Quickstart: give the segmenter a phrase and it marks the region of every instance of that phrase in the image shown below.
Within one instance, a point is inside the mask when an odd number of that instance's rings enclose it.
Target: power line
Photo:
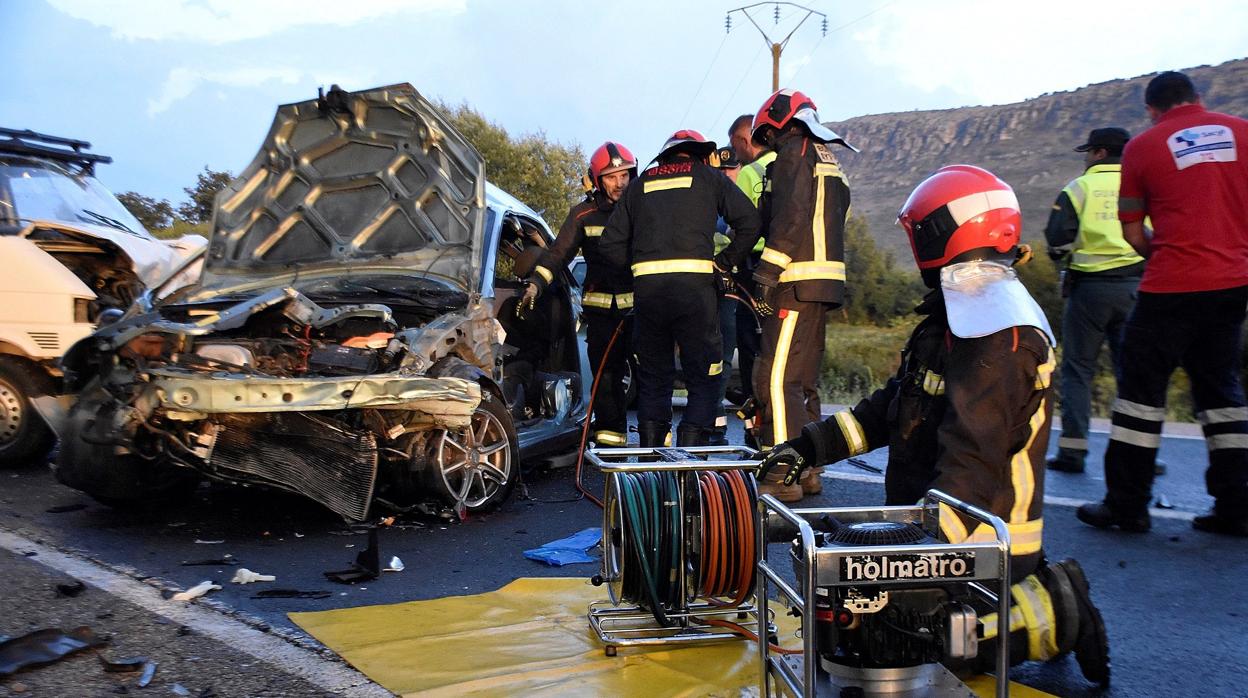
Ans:
[[[725,44],[729,34],[726,32],[709,65],[697,89],[693,95],[684,113],[681,118],[679,128],[684,128],[685,120],[691,110],[706,82]]]
[[[831,34],[846,28],[875,14],[895,3],[893,2],[887,2],[868,13],[846,23],[829,30],[827,33]],[[812,49],[808,56],[813,59],[815,53],[827,35],[825,33]],[[801,66],[798,69],[790,78],[790,82],[795,81],[797,77],[812,60]]]
[[[719,114],[713,123],[717,126],[720,124],[724,114],[732,104],[733,100],[753,68],[762,52],[763,47],[760,47],[757,51],[746,70],[742,72],[742,77],[733,91]]]

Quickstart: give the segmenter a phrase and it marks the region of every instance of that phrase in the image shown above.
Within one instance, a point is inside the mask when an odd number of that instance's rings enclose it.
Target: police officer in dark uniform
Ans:
[[[627,407],[623,379],[625,375],[632,331],[629,314],[633,306],[632,278],[626,266],[613,267],[603,256],[599,244],[609,216],[631,180],[637,177],[637,161],[629,150],[619,143],[606,142],[592,153],[589,165],[589,177],[592,188],[584,200],[571,208],[552,247],[543,255],[530,279],[524,301],[530,308],[536,298],[580,249],[586,263],[586,274],[582,298],[583,316],[586,324],[587,354],[594,372],[601,370],[594,399],[591,438],[598,446],[619,447],[627,444]]]
[[[705,445],[713,434],[718,385],[723,368],[716,275],[727,272],[748,253],[758,237],[759,217],[752,203],[723,173],[706,163],[717,146],[694,130],[680,130],[667,141],[657,157],[658,164],[644,171],[625,193],[609,219],[599,248],[607,264],[632,268],[636,314],[635,345],[639,366],[638,429],[641,446],[662,446],[671,429],[671,399],[675,372],[674,351],[679,346],[682,371],[689,398],[676,438],[679,445]],[[736,233],[731,243],[717,256],[714,251],[717,218],[721,216]]]
[[[816,387],[824,352],[826,311],[842,306],[845,280],[844,227],[850,204],[850,189],[830,146],[852,147],[819,122],[813,101],[800,92],[786,89],[771,95],[754,118],[752,138],[762,146],[776,150],[775,160],[768,166],[759,205],[768,239],[753,275],[763,304],[761,350],[753,375],[757,411],[753,434],[764,448],[786,441],[806,423],[820,418],[820,401]],[[816,468],[805,474],[800,484],[786,486],[767,481],[759,490],[790,502],[821,491],[819,473]]]
[[[804,426],[799,435],[771,450],[760,465],[760,473],[781,472],[788,483],[796,482],[802,470],[887,446],[890,454],[885,479],[887,505],[908,505],[920,500],[933,487],[1003,518],[1010,532],[1014,610],[1008,627],[1019,636],[1013,661],[1053,659],[1073,650],[1086,679],[1106,686],[1109,681],[1108,647],[1103,621],[1091,600],[1083,571],[1073,559],[1046,565],[1042,548],[1045,459],[1053,401],[1054,339],[1047,318],[1016,277],[1012,265],[1020,256],[1021,215],[1013,189],[988,171],[957,164],[938,171],[915,189],[899,214],[899,222],[906,231],[925,284],[932,289],[917,311],[924,316],[908,340],[898,372],[886,385],[850,409]],[[941,533],[950,542],[996,540],[992,529],[942,504],[939,515]],[[983,641],[997,637],[999,618],[993,613],[983,617]]]

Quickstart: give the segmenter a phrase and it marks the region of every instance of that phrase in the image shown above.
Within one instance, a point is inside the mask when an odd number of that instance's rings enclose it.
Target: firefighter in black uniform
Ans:
[[[744,257],[758,239],[759,215],[749,200],[723,173],[706,163],[717,147],[696,131],[680,130],[667,141],[657,157],[657,165],[646,170],[626,192],[609,219],[599,249],[609,265],[632,267],[636,314],[635,345],[639,367],[638,429],[641,446],[662,446],[670,431],[672,411],[671,400],[675,373],[674,352],[677,345],[689,401],[676,437],[679,445],[705,445],[713,434],[719,378],[723,368],[716,279]],[[721,216],[736,233],[731,243],[717,255],[713,254],[717,218]]]
[[[632,278],[626,266],[613,267],[604,258],[599,247],[607,220],[628,184],[637,177],[637,161],[630,151],[621,144],[607,141],[592,154],[589,165],[589,177],[592,188],[585,200],[571,208],[552,247],[542,256],[526,291],[524,303],[531,307],[536,298],[580,249],[586,263],[586,272],[582,302],[587,338],[587,354],[594,372],[601,370],[593,407],[592,439],[598,446],[619,447],[627,444],[627,413],[624,380],[632,332],[629,314],[633,306]],[[608,355],[607,348],[613,336],[617,337]]]
[[[756,411],[752,433],[763,449],[785,441],[809,421],[820,419],[820,402],[816,387],[824,352],[826,311],[842,306],[845,280],[844,227],[850,204],[848,183],[829,145],[836,144],[853,149],[846,142],[819,122],[813,101],[800,92],[785,89],[769,97],[753,120],[752,140],[777,152],[774,161],[769,165],[759,205],[768,239],[753,275],[763,315],[761,349],[753,374]],[[775,482],[762,483],[760,490],[789,503],[821,491],[819,469],[811,469],[800,482],[785,486]]]
[[[766,454],[759,473],[780,472],[790,484],[808,467],[829,463],[885,446],[889,448],[885,487],[888,505],[914,504],[932,487],[1000,516],[1010,529],[1014,609],[1009,627],[1018,634],[1013,661],[1052,659],[1073,650],[1085,677],[1104,686],[1109,680],[1108,648],[1103,622],[1089,595],[1085,576],[1075,560],[1046,565],[1042,549],[1045,460],[1053,398],[1054,339],[1046,317],[1019,281],[1011,265],[1026,254],[1017,248],[1022,222],[1014,191],[1005,183],[980,167],[946,166],[920,184],[900,211],[899,224],[906,230],[925,284],[932,290],[916,311],[924,316],[905,346],[897,375],[852,409],[806,425],[797,436]],[[992,530],[941,504],[940,529],[949,542],[996,540]],[[996,638],[999,618],[994,613],[983,617],[983,639]]]

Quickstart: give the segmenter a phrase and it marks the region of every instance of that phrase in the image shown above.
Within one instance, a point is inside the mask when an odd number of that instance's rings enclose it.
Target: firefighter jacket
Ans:
[[[881,388],[852,408],[804,427],[803,436],[813,448],[815,463],[830,463],[888,445],[889,449],[885,487],[889,505],[911,505],[922,499],[928,489],[935,488],[994,513],[1006,522],[1011,534],[1013,557],[1037,555],[1041,549],[1045,462],[1053,399],[1051,378],[1056,361],[1048,340],[1041,330],[1030,326],[1012,326],[984,337],[959,338],[950,331],[941,294],[935,290],[917,310],[926,314],[907,341],[897,373]],[[941,505],[941,529],[950,542],[995,540],[992,529]]]
[[[793,283],[797,301],[826,303],[838,307],[843,303],[845,275],[844,252],[844,228],[850,205],[850,193],[847,181],[829,145],[799,132],[790,132],[778,137],[775,161],[768,166],[768,179],[760,206],[764,213],[767,243],[762,252],[761,262],[753,276],[755,281],[766,286]]]
[[[571,208],[552,247],[543,254],[535,269],[535,281],[544,289],[571,260],[579,249],[587,265],[582,303],[586,311],[625,311],[633,307],[632,281],[627,267],[613,267],[604,258],[600,249],[600,243],[606,224],[615,204],[599,192],[595,192]]]
[[[759,215],[747,196],[722,172],[702,162],[686,158],[679,158],[647,169],[626,190],[609,219],[598,248],[609,266],[631,268],[634,279],[645,276],[670,273],[713,273],[713,266],[717,261],[722,269],[730,269],[744,258],[759,236]],[[732,242],[718,255],[714,252],[717,219],[720,215],[735,232]]]
[[[1118,195],[1121,179],[1121,165],[1117,158],[1107,158],[1090,166],[1083,175],[1073,180],[1062,190],[1053,206],[1045,232],[1050,257],[1056,260],[1069,256],[1069,269],[1085,274],[1092,273],[1117,276],[1141,276],[1145,260],[1124,240],[1118,216]]]

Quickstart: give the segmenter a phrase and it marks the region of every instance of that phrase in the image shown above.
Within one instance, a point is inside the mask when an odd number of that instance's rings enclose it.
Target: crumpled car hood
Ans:
[[[51,230],[74,239],[84,240],[113,247],[120,251],[139,280],[149,288],[162,280],[188,256],[206,243],[203,237],[196,235],[187,235],[175,240],[161,241],[148,236],[119,231],[105,226],[79,222],[67,222],[47,220],[33,220],[18,235],[29,238],[40,230]],[[58,249],[55,241],[36,238],[31,240],[43,249],[51,251]]]
[[[279,106],[270,131],[254,160],[216,197],[211,236],[201,286],[207,289],[230,286],[294,270],[357,267],[373,262],[403,266],[417,273],[444,277],[472,292],[478,283],[484,232],[485,182],[483,158],[432,104],[407,83],[348,93],[335,87],[319,99]]]

